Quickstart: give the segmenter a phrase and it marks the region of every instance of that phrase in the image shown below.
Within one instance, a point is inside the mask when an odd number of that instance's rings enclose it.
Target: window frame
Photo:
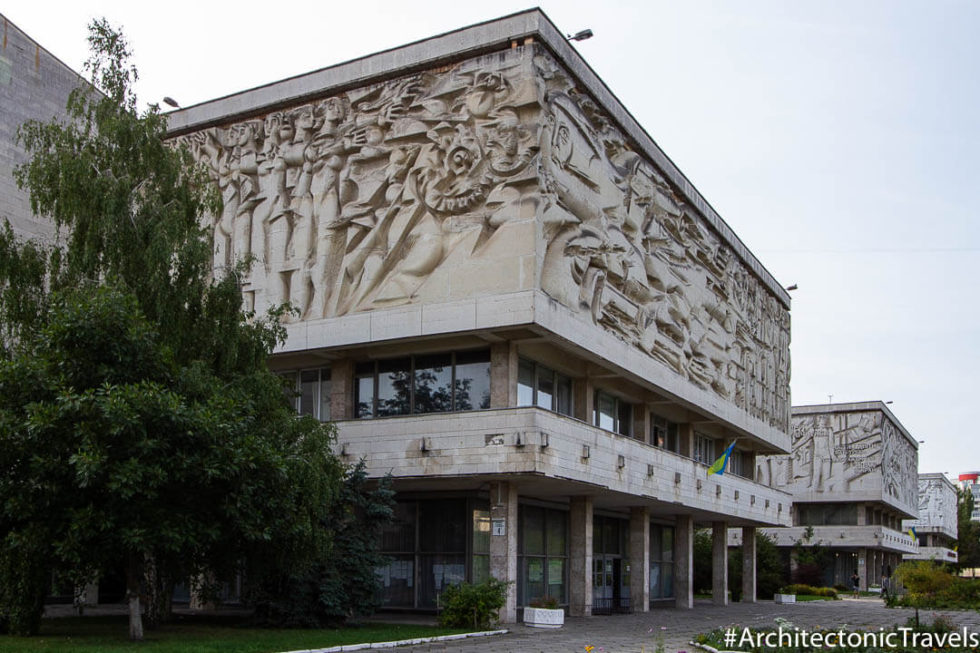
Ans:
[[[574,389],[572,378],[552,368],[531,359],[521,357],[518,362],[519,370],[517,384],[518,384],[517,407],[534,407],[571,417],[574,413]],[[542,378],[546,377],[550,372],[552,387],[550,407],[540,405],[539,388]],[[522,383],[520,372],[521,366],[530,366],[532,379],[530,386]],[[564,384],[567,388],[568,400],[567,412],[561,409],[561,389]],[[522,387],[531,389],[531,399],[529,403],[523,402],[520,398]]]
[[[634,438],[637,404],[625,400],[613,394],[601,389],[596,389],[594,394],[592,423],[595,427],[610,431],[624,437]],[[612,400],[613,404],[612,416],[613,420],[613,429],[608,429],[600,424],[600,399]],[[629,418],[626,422],[626,428],[624,433],[622,414],[623,409],[629,409]]]

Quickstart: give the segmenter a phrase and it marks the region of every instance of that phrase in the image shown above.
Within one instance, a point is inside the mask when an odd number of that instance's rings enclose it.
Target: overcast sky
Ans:
[[[980,219],[980,2],[964,0],[637,1],[541,2],[544,10],[565,33],[591,27],[596,37],[575,46],[619,98],[782,285],[799,284],[792,294],[792,392],[795,405],[880,399],[894,402],[890,409],[921,444],[919,471],[957,473],[980,468],[980,387],[977,370],[980,365]],[[338,2],[120,2],[32,0],[1,9],[11,21],[77,71],[87,56],[86,25],[94,17],[105,16],[129,37],[141,75],[138,92],[145,103],[170,95],[185,106],[531,7],[503,0],[490,3],[361,0]]]

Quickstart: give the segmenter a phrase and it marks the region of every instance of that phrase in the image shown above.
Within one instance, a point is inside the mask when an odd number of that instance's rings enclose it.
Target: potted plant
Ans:
[[[796,603],[796,594],[791,592],[791,588],[784,586],[779,589],[774,595],[774,602],[777,604],[785,604]]]
[[[564,610],[558,607],[558,602],[556,598],[552,597],[539,597],[531,601],[528,607],[524,608],[524,614],[523,620],[526,626],[542,628],[560,628],[564,622]]]

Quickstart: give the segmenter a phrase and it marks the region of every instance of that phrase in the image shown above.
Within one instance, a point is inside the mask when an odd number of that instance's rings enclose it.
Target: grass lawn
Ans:
[[[796,602],[817,601],[833,601],[838,599],[836,597],[822,596],[807,594],[802,595],[797,595]]]
[[[130,642],[128,638],[128,622],[126,616],[44,619],[39,636],[25,638],[0,635],[0,653],[96,653],[124,651],[145,651],[155,653],[268,653],[360,643],[399,640],[467,632],[467,629],[448,629],[431,626],[396,624],[376,624],[332,630],[277,630],[244,627],[242,617],[207,616],[176,617],[174,623],[146,633],[143,643]]]

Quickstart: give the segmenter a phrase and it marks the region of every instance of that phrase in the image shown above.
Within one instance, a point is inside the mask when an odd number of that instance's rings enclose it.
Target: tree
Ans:
[[[958,502],[957,506],[958,528],[957,540],[958,562],[958,569],[968,569],[980,567],[980,523],[973,521],[972,516],[974,509],[974,498],[970,489],[957,489]]]
[[[0,234],[0,339],[0,616],[14,632],[37,633],[46,587],[55,571],[82,583],[111,564],[126,563],[131,638],[142,639],[140,587],[148,589],[148,625],[167,617],[174,582],[189,577],[227,573],[252,564],[256,580],[288,570],[297,575],[322,564],[338,546],[329,522],[345,499],[345,468],[330,451],[334,428],[296,415],[284,397],[282,381],[268,370],[265,360],[285,335],[279,322],[284,306],[263,317],[242,313],[237,274],[248,261],[221,277],[211,269],[211,236],[202,217],[221,208],[212,184],[187,151],[164,143],[166,122],[155,107],[138,113],[131,85],[136,78],[124,37],[101,20],[90,25],[92,86],[71,93],[65,122],[25,123],[18,136],[33,158],[14,173],[19,184],[30,191],[32,210],[53,220],[66,240],[48,250],[13,240],[9,227]]]

